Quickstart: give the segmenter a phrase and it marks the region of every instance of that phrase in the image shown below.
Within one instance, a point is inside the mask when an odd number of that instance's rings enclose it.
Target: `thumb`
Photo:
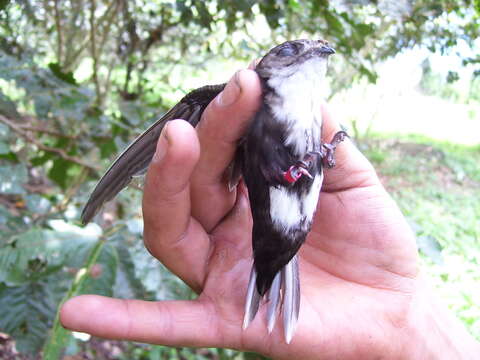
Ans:
[[[331,192],[341,191],[363,186],[377,185],[380,183],[373,166],[354,144],[348,136],[344,142],[340,143],[336,149],[335,156],[336,164],[334,168],[325,170],[325,176],[323,184],[322,191]],[[329,143],[337,132],[341,130],[340,124],[331,114],[326,103],[322,107],[322,116],[323,120],[322,137],[324,142]]]

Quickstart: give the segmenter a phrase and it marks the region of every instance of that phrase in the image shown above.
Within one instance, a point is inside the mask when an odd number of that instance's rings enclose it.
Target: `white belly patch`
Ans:
[[[323,179],[323,174],[319,174],[315,178],[309,192],[300,197],[297,193],[288,191],[286,187],[270,187],[269,191],[270,199],[270,215],[273,224],[277,231],[288,232],[291,230],[299,230],[308,231],[316,209],[321,186]]]

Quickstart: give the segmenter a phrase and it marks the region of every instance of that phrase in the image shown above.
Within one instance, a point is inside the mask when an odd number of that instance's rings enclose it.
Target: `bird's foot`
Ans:
[[[296,162],[296,164],[290,167],[287,171],[283,173],[283,178],[290,184],[294,183],[302,176],[306,176],[311,179],[313,179],[313,177],[309,172],[315,157],[321,156],[320,152],[313,151],[306,154],[302,160]]]
[[[320,155],[322,158],[323,164],[328,168],[332,168],[336,165],[334,154],[335,156],[335,151],[337,146],[340,142],[344,141],[345,137],[348,137],[348,134],[344,131],[338,131],[333,137],[330,143],[323,143]]]
[[[306,154],[302,160],[298,161],[282,174],[284,180],[289,184],[293,184],[303,176],[307,176],[308,178],[313,179],[313,176],[308,172],[315,160],[319,157],[322,159],[323,165],[329,168],[333,168],[335,165],[335,151],[338,144],[343,141],[349,135],[344,131],[338,131],[333,137],[330,143],[322,143],[320,151],[313,151]]]
[[[311,174],[309,173],[308,168],[305,162],[301,161],[299,161],[296,165],[292,165],[288,170],[283,173],[283,178],[287,183],[292,184],[296,182],[298,180],[304,175],[311,179],[313,178]]]

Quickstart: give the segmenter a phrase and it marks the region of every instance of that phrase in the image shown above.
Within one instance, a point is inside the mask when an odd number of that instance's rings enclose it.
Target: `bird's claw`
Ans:
[[[320,153],[324,164],[328,168],[333,168],[336,163],[334,155],[335,155],[335,151],[337,146],[340,142],[344,141],[345,137],[348,137],[348,134],[344,131],[338,131],[333,137],[330,143],[322,143],[322,149]]]
[[[283,173],[283,179],[290,184],[294,183],[303,176],[307,176],[308,178],[313,179],[312,175],[309,173],[306,167],[303,162],[300,162],[295,165],[291,166],[287,171]]]
[[[303,167],[298,167],[298,169],[302,175],[309,177],[307,178],[313,179],[313,176],[309,173],[307,169]]]
[[[344,131],[338,131],[333,137],[330,143],[323,143],[320,151],[313,151],[306,154],[303,159],[299,161],[294,165],[291,166],[287,171],[283,172],[283,178],[287,183],[292,184],[294,183],[303,176],[307,176],[308,178],[313,179],[313,176],[309,172],[315,157],[320,157],[327,168],[333,168],[335,165],[335,158],[334,156],[337,145],[345,139],[349,135]]]

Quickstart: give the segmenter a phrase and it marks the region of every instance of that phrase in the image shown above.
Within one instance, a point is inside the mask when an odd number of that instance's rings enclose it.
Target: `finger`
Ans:
[[[209,240],[197,222],[193,221],[190,216],[190,202],[189,185],[190,177],[198,160],[200,151],[197,137],[194,129],[184,120],[175,120],[169,122],[162,132],[158,142],[156,152],[149,167],[146,179],[143,200],[144,232],[144,241],[148,250],[165,265],[197,291],[203,282],[205,262],[209,249]]]
[[[252,119],[260,104],[261,98],[261,86],[257,74],[251,70],[241,70],[233,76],[222,93],[217,96],[207,107],[197,128],[197,132],[201,149],[200,158],[192,178],[191,190],[192,202],[192,215],[209,231],[221,220],[232,207],[235,201],[235,192],[230,192],[225,181],[225,171],[234,158],[239,141],[244,135]]]
[[[222,346],[219,341],[218,321],[211,305],[201,301],[173,301],[151,302],[136,300],[117,299],[94,295],[83,295],[68,300],[62,307],[60,311],[60,320],[63,326],[68,329],[87,333],[104,338],[135,341],[173,346],[205,347]]]
[[[336,164],[334,168],[325,170],[325,176],[322,188],[322,191],[331,192],[372,185],[380,183],[373,167],[370,163],[349,138],[347,138],[337,146],[335,155]],[[325,103],[322,107],[323,128],[322,126],[322,140],[327,143],[331,141],[336,132],[341,130],[340,124],[331,114]]]
[[[258,64],[261,60],[261,58],[257,58],[250,62],[249,67],[248,65],[248,69],[254,70]]]

